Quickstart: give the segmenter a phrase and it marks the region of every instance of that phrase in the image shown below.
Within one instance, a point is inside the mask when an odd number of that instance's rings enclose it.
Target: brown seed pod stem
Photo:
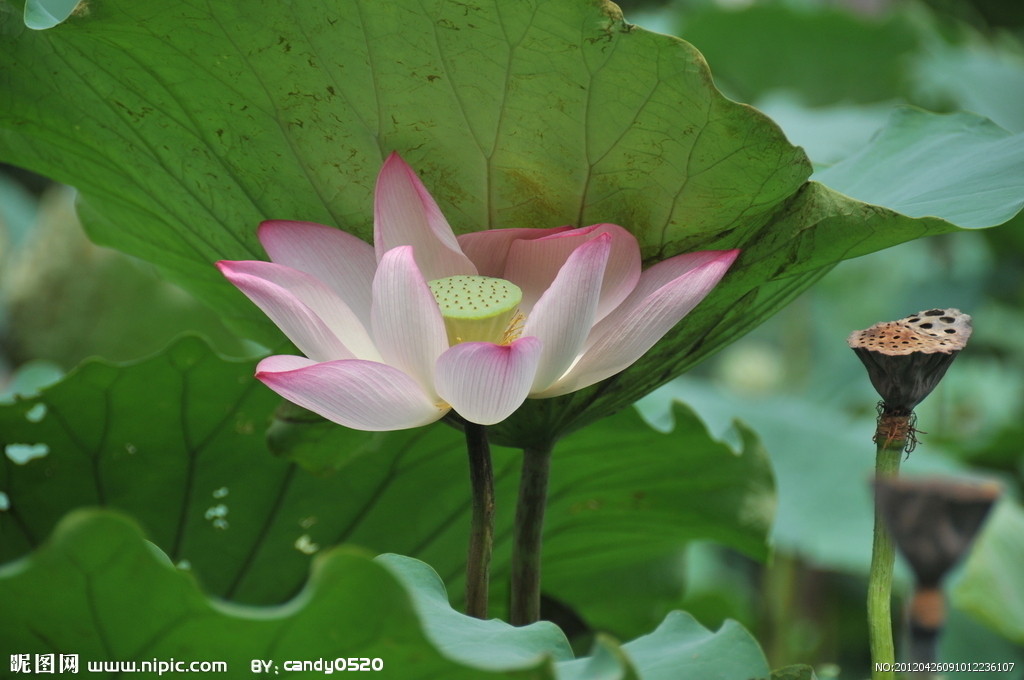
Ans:
[[[898,449],[908,454],[914,450],[919,442],[917,436],[918,432],[922,432],[915,427],[917,419],[916,414],[912,413],[908,415],[890,413],[886,413],[884,402],[880,401],[877,406],[878,416],[873,442],[881,448],[888,449]]]

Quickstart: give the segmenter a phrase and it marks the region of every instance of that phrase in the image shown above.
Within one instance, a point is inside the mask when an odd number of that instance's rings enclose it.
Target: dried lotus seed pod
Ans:
[[[847,342],[867,368],[871,382],[883,400],[883,413],[895,415],[908,415],[936,386],[957,354],[965,345],[971,334],[971,317],[955,308],[926,310],[896,321],[880,323],[850,335]]]
[[[919,585],[936,589],[945,576],[966,553],[1001,492],[1001,487],[997,482],[938,478],[898,479],[878,478],[874,481],[876,506],[886,522],[897,546],[909,563]]]
[[[964,558],[1001,492],[1001,486],[995,482],[958,479],[902,479],[879,477],[874,482],[877,513],[883,518],[897,547],[909,564],[915,576],[915,589],[909,604],[907,658],[912,661],[935,661],[936,648],[946,617],[942,584],[947,574]]]
[[[932,309],[895,321],[876,324],[868,329],[857,331],[849,336],[848,343],[853,350],[862,349],[870,350],[889,355],[904,355],[916,352],[929,353],[940,352],[947,353],[958,351],[964,347],[972,332],[970,316],[952,308],[950,309]]]

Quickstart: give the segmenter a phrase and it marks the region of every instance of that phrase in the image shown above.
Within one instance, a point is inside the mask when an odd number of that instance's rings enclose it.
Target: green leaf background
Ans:
[[[372,185],[382,157],[396,149],[419,170],[456,230],[616,221],[635,232],[649,261],[700,248],[742,247],[744,254],[720,288],[647,357],[623,375],[574,396],[529,403],[495,435],[511,445],[551,440],[616,411],[746,332],[796,297],[837,262],[918,237],[1005,222],[1019,212],[1024,194],[1019,81],[1024,60],[970,44],[940,47],[919,15],[871,23],[830,12],[777,7],[697,13],[681,33],[707,55],[722,88],[776,115],[786,134],[763,114],[719,95],[702,57],[690,44],[624,23],[611,3],[543,0],[516,3],[427,1],[217,4],[116,0],[90,3],[53,30],[26,31],[19,2],[0,4],[0,159],[68,182],[80,190],[79,211],[92,238],[150,262],[268,347],[280,344],[277,331],[212,269],[214,259],[262,258],[254,227],[263,218],[314,219],[370,238]],[[480,659],[460,657],[458,648],[488,629],[458,619],[428,574],[411,562],[387,575],[356,550],[342,549],[323,556],[332,576],[304,585],[312,557],[340,541],[418,556],[438,570],[458,603],[466,517],[459,435],[441,425],[420,433],[361,435],[279,412],[269,442],[284,459],[270,458],[262,439],[276,401],[252,380],[249,362],[225,362],[192,338],[129,368],[91,362],[45,394],[1,408],[0,562],[39,551],[0,572],[0,588],[12,596],[11,637],[51,627],[74,647],[98,612],[84,608],[68,623],[54,605],[44,619],[19,619],[56,579],[85,586],[83,567],[113,544],[136,556],[124,582],[148,572],[155,597],[181,597],[205,617],[213,606],[200,591],[255,604],[291,602],[276,609],[226,608],[246,632],[261,616],[296,616],[277,630],[323,623],[302,596],[336,587],[348,597],[387,596],[398,612],[376,639],[444,677],[478,677]],[[774,505],[772,473],[756,436],[740,425],[732,449],[711,439],[692,410],[674,405],[675,432],[655,435],[630,411],[566,438],[557,449],[545,582],[548,595],[582,613],[590,624],[628,638],[650,630],[680,603],[690,541],[708,538],[762,559]],[[782,492],[774,537],[780,546],[856,573],[862,551],[828,530],[837,517],[856,528],[868,499],[860,487],[829,496],[829,481],[860,474],[860,464],[818,465],[814,426],[835,428],[840,445],[857,438],[847,423],[778,398],[762,423]],[[684,615],[672,615],[650,636],[623,646],[600,634],[589,658],[555,664],[558,678],[673,677],[656,664],[728,655],[734,678],[763,677],[768,669],[750,636],[732,623],[713,634]],[[1004,503],[957,584],[953,602],[1010,640],[1021,641],[1017,541],[1019,505]],[[64,513],[85,504],[128,511],[180,570],[141,557],[142,533],[119,518],[75,514],[45,543]],[[885,103],[903,96],[918,104],[965,107],[990,116],[1014,135],[974,115],[898,110],[869,143],[866,134],[886,118]],[[1003,651],[953,615],[947,648]],[[499,448],[499,494],[513,496],[517,453]],[[805,135],[794,120],[821,121],[826,110],[837,115],[824,140]],[[508,506],[499,509],[498,583],[507,567]],[[320,657],[331,643],[306,648],[287,635],[279,649]],[[883,272],[909,271],[925,263],[896,256]],[[557,649],[547,643],[510,643],[511,654]],[[762,105],[779,88],[791,90],[789,108]],[[770,34],[774,48],[749,58],[736,45],[758,46]],[[550,672],[502,669],[494,677],[551,677]],[[134,651],[180,649],[157,635]],[[909,299],[907,282],[895,279],[883,296]],[[103,571],[93,572],[110,601],[122,600]],[[115,616],[113,638],[144,634]],[[811,668],[777,670],[775,677],[814,678]],[[83,561],[73,564],[56,556],[77,542]],[[14,461],[45,444],[48,455],[20,464]],[[807,144],[818,172],[787,138]],[[376,584],[361,594],[348,581],[366,577]],[[833,310],[816,310],[819,325],[835,321]],[[505,595],[498,586],[491,606],[500,613]],[[51,650],[34,638],[24,649]]]
[[[0,443],[8,454],[0,471],[0,485],[9,506],[0,516],[0,561],[9,561],[40,545],[64,514],[80,506],[103,506],[131,514],[174,563],[192,570],[208,593],[244,603],[280,603],[296,595],[304,585],[311,554],[342,542],[417,557],[432,565],[460,599],[469,519],[468,478],[461,435],[443,424],[396,433],[366,433],[324,424],[292,424],[274,437],[276,448],[288,450],[317,474],[268,453],[264,436],[278,398],[252,378],[253,361],[222,360],[197,338],[183,338],[158,356],[123,368],[99,360],[86,363],[53,387],[0,408]],[[630,637],[645,632],[679,602],[680,574],[664,583],[634,584],[629,571],[680,553],[692,539],[714,540],[763,559],[774,508],[774,485],[767,459],[755,436],[747,430],[738,452],[711,439],[691,411],[677,404],[678,427],[667,436],[648,427],[630,410],[563,440],[555,452],[546,527],[545,592],[582,612],[592,625]],[[520,457],[517,451],[500,448],[494,452],[498,509],[493,575],[495,612],[503,608],[510,547],[511,524]],[[25,447],[45,447],[47,454],[16,465],[9,454]]]
[[[373,560],[362,551],[338,547],[316,560],[309,584],[295,600],[279,607],[247,607],[210,600],[200,592],[192,576],[169,564],[165,556],[146,541],[136,525],[115,513],[85,510],[74,512],[60,523],[52,539],[31,557],[0,569],[0,594],[12,608],[0,621],[0,638],[24,655],[77,653],[81,673],[88,661],[225,660],[232,677],[249,676],[253,658],[274,662],[273,675],[281,674],[288,660],[312,661],[351,656],[382,659],[385,668],[374,676],[407,680],[488,678],[566,680],[605,678],[612,680],[673,680],[680,673],[717,680],[768,677],[767,665],[755,641],[735,623],[713,634],[682,613],[671,614],[654,633],[622,646],[605,636],[597,641],[592,656],[575,660],[560,629],[544,621],[521,629],[497,620],[479,621],[448,608],[443,586],[427,565],[408,558],[386,555]],[[290,677],[322,677],[324,670],[282,673]],[[54,594],[54,581],[70,585],[63,594]]]
[[[86,670],[86,661],[226,660],[231,678],[250,674],[250,659],[276,660],[278,672],[287,659],[312,660],[352,656],[384,659],[384,677],[417,678],[554,678],[550,664],[539,657],[553,650],[549,640],[532,639],[533,658],[512,665],[524,670],[494,673],[446,659],[428,640],[416,616],[414,604],[392,574],[358,550],[339,549],[317,563],[309,587],[294,603],[261,610],[213,602],[201,593],[191,575],[176,569],[144,539],[138,528],[122,517],[94,511],[79,511],[61,522],[52,541],[28,560],[0,570],[0,590],[11,608],[0,624],[3,640],[19,653],[78,653],[81,673]],[[59,597],[53,596],[53,582],[66,584]]]
[[[645,359],[602,387],[525,409],[496,433],[516,445],[547,441],[621,408],[768,317],[837,261],[955,227],[942,219],[918,221],[847,198],[819,184],[807,183],[811,164],[768,118],[717,93],[701,54],[683,41],[629,25],[611,3],[540,0],[520,3],[366,2],[285,5],[267,0],[249,5],[119,1],[99,3],[47,32],[28,31],[14,12],[0,15],[0,82],[13,104],[0,113],[0,158],[75,185],[82,193],[80,210],[92,238],[150,261],[269,347],[281,339],[259,312],[217,275],[214,260],[260,258],[254,226],[266,218],[303,219],[333,224],[368,239],[371,232],[371,193],[382,156],[398,149],[421,174],[458,232],[501,227],[618,222],[637,234],[647,258],[658,259],[694,249],[740,247],[745,252],[721,287]],[[995,220],[1006,220],[1020,205],[996,207]],[[1015,167],[1005,181],[1020,186],[1024,170]],[[970,168],[971,178],[984,182],[990,170]]]

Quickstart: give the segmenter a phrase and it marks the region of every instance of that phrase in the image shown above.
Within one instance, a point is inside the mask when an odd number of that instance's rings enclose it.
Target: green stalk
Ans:
[[[872,680],[895,680],[896,675],[894,671],[877,670],[877,664],[884,663],[895,664],[895,651],[892,627],[891,596],[895,555],[894,542],[876,506],[875,512],[872,557],[869,574],[867,608],[872,669]],[[880,417],[875,439],[877,444],[875,473],[877,477],[896,477],[907,441],[910,416],[895,416],[883,413]]]
[[[493,470],[488,439],[485,426],[467,422],[464,429],[469,460],[471,488],[471,527],[466,570],[466,615],[486,620],[488,615],[489,571],[492,553],[494,526],[494,489]]]
[[[523,451],[523,462],[513,536],[511,584],[510,621],[516,627],[539,621],[540,616],[541,555],[543,522],[546,503],[552,449],[549,445],[545,448],[528,448]]]

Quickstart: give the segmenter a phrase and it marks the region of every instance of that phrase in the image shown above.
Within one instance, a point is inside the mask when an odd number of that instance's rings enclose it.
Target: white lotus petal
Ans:
[[[426,280],[431,280],[457,275],[476,275],[477,269],[462,252],[452,230],[434,200],[416,174],[396,153],[392,153],[384,163],[376,184],[374,212],[374,248],[379,262],[387,252],[397,247],[407,245],[413,247],[417,263]]]
[[[584,354],[565,376],[549,388],[530,396],[549,397],[576,391],[617,373],[634,363],[700,302],[719,282],[740,252],[732,251],[708,251],[683,255],[661,262],[643,273],[635,291],[611,314],[595,326]]]
[[[440,419],[449,409],[424,392],[416,381],[396,368],[381,363],[358,360],[343,360],[302,365],[299,357],[275,356],[262,360],[257,368],[256,377],[286,399],[341,425],[366,431],[381,431],[405,429],[425,425]]]
[[[598,224],[587,227],[563,231],[536,239],[515,241],[510,245],[503,277],[519,286],[523,292],[522,310],[529,316],[534,304],[551,284],[571,253],[583,244],[605,235],[611,238],[611,248],[600,291],[601,295],[596,318],[600,320],[619,304],[631,291],[639,278],[641,267],[639,247],[635,238],[623,228],[613,224]]]
[[[433,394],[434,370],[437,358],[448,348],[447,335],[440,310],[435,299],[418,267],[411,246],[401,246],[385,253],[380,261],[374,281],[371,313],[373,339],[385,362],[416,378],[427,392]]]
[[[361,320],[331,288],[311,275],[280,264],[260,261],[219,262],[222,272],[270,316],[305,354],[319,360],[346,358],[356,358],[378,361],[381,357]],[[336,345],[329,340],[316,351],[317,356],[310,355],[292,335],[303,338],[310,333],[321,334],[314,322],[302,321],[298,328],[291,319],[305,319],[305,314],[295,309],[297,302],[315,316],[346,349],[344,353],[338,353]]]
[[[491,425],[502,421],[522,405],[530,390],[541,353],[541,342],[537,338],[523,337],[507,345],[478,342],[465,342],[451,348],[438,359],[436,373],[437,389],[440,396],[468,421],[484,425]]]
[[[360,239],[339,229],[315,223],[279,220],[261,222],[258,233],[261,243],[274,262],[308,273],[332,288],[357,316],[365,327],[369,327],[372,282],[377,262],[373,247]]]
[[[613,238],[605,233],[592,240],[584,243],[572,252],[549,287],[537,302],[527,318],[523,330],[523,335],[537,337],[543,342],[543,351],[531,391],[536,392],[546,389],[566,372],[581,352],[593,326],[600,296],[602,278],[608,261]]]

